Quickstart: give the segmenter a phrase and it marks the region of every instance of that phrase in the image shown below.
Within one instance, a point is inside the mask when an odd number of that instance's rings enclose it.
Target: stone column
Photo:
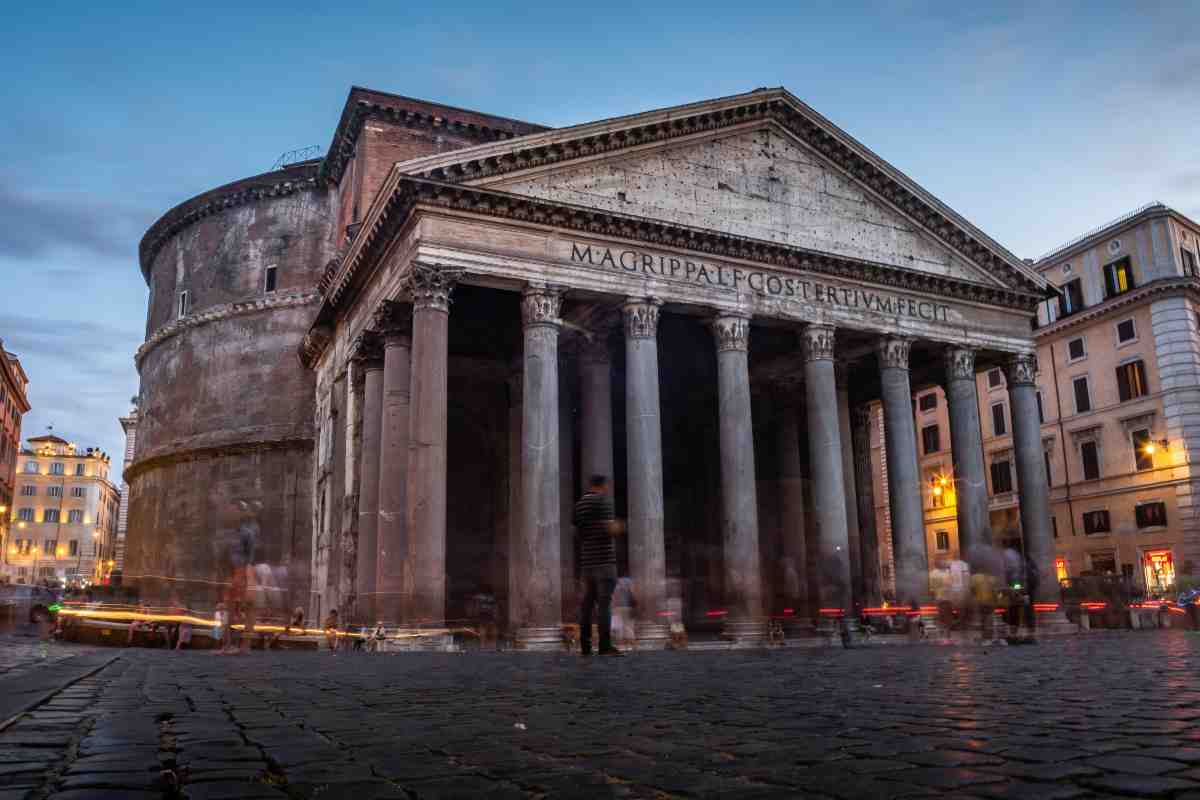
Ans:
[[[854,409],[852,436],[855,450],[856,489],[859,505],[860,561],[862,572],[861,601],[865,607],[878,607],[882,600],[878,535],[875,516],[873,473],[871,463],[871,407],[863,405]]]
[[[1054,549],[1049,498],[1036,396],[1035,357],[1031,354],[1018,354],[1011,357],[1005,366],[1010,404],[1019,498],[1019,513],[1025,552],[1038,568],[1041,578],[1033,602],[1058,603],[1061,597],[1054,567]]]
[[[408,553],[407,500],[410,422],[411,336],[411,307],[386,301],[377,313],[374,323],[383,340],[383,361],[378,485],[377,492],[378,518],[377,527],[376,616],[392,624],[406,619],[406,600],[409,589],[405,582]]]
[[[448,409],[448,316],[451,295],[461,272],[417,263],[408,278],[408,289],[413,302],[412,369],[407,502],[408,554],[405,584],[410,598],[407,621],[438,624],[445,621],[446,583],[447,423]]]
[[[528,287],[522,295],[522,318],[524,334],[521,481],[521,517],[511,545],[510,567],[521,586],[520,605],[515,609],[516,647],[524,649],[560,649],[562,645],[560,475],[558,344],[562,291],[540,287]]]
[[[721,314],[712,323],[717,348],[719,429],[721,468],[722,528],[724,572],[724,593],[728,614],[725,620],[726,634],[738,640],[760,639],[766,630],[763,606],[752,416],[748,366],[749,319],[743,315]]]
[[[819,628],[829,634],[837,629],[840,621],[850,622],[852,600],[846,493],[834,358],[834,328],[824,325],[808,325],[802,330],[801,339],[804,360],[810,465],[813,483],[813,506],[816,524],[818,558],[816,571]]]
[[[522,401],[523,371],[520,364],[514,363],[512,372],[507,380],[508,409],[507,452],[508,498],[508,526],[502,552],[498,559],[497,573],[500,578],[497,582],[503,592],[498,597],[498,611],[505,622],[505,631],[510,639],[519,625],[515,611],[523,606],[520,599],[522,587],[517,582],[520,576],[515,571],[515,566],[511,561],[511,555],[522,521],[521,510],[522,428]]]
[[[899,604],[923,604],[929,599],[929,574],[921,490],[908,363],[911,340],[900,337],[884,337],[879,340],[877,351],[879,361],[884,412],[885,437],[897,596]]]
[[[629,566],[638,600],[636,630],[640,647],[665,647],[668,631],[656,613],[664,608],[665,562],[663,476],[657,331],[661,301],[656,298],[630,298],[623,307],[625,330],[626,384],[628,535]]]
[[[852,434],[847,370],[844,365],[835,365],[835,376],[837,389],[839,430],[846,510],[847,534],[850,570],[851,609],[857,609],[863,605],[861,595],[862,573],[860,529],[856,486],[855,457]],[[854,620],[859,616],[856,611],[850,615]]]
[[[984,460],[977,391],[974,350],[950,347],[945,350],[945,388],[947,399],[954,472],[954,486],[960,550],[965,561],[974,569],[979,567],[979,549],[989,547],[991,540],[988,489]]]
[[[614,472],[611,358],[607,337],[599,334],[596,339],[583,345],[580,352],[580,388],[581,464],[579,493],[586,491],[588,482],[593,475],[605,475],[612,481]]]
[[[778,433],[779,462],[778,466],[781,486],[782,548],[783,560],[782,571],[785,608],[793,608],[793,620],[802,624],[810,620],[815,612],[809,608],[806,538],[806,512],[804,498],[804,480],[800,456],[798,409],[793,395],[801,388],[795,384],[780,386],[777,393],[783,400],[783,409]]]
[[[358,616],[369,623],[377,620],[376,605],[378,558],[378,522],[384,391],[384,373],[383,350],[377,334],[369,333],[360,336],[355,346],[355,358],[364,375],[360,456],[357,559],[356,566],[356,591]]]

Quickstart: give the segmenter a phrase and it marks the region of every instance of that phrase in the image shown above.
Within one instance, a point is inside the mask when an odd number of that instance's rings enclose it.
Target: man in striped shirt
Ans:
[[[583,655],[592,655],[591,632],[593,610],[598,615],[599,640],[599,654],[603,656],[618,656],[623,654],[611,645],[611,601],[617,578],[617,563],[613,538],[622,529],[615,517],[608,478],[602,475],[591,476],[588,490],[576,504],[573,519],[577,534],[577,549],[582,577],[585,587],[580,616],[580,642]]]

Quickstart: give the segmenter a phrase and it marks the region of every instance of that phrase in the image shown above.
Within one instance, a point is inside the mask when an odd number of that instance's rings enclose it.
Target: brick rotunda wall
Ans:
[[[317,283],[333,252],[334,191],[317,178],[318,164],[305,163],[212,190],[171,210],[151,228],[141,244],[142,268],[150,288],[146,343],[138,350],[141,420],[134,462],[125,474],[131,489],[124,578],[147,598],[169,598],[173,593],[195,606],[214,602],[231,579],[240,531],[257,531],[253,562],[269,564],[281,591],[272,593],[280,609],[306,603],[309,588],[314,376],[300,364],[295,353],[317,310]],[[277,289],[266,292],[265,271],[276,267]],[[188,312],[179,314],[180,293],[188,292]]]

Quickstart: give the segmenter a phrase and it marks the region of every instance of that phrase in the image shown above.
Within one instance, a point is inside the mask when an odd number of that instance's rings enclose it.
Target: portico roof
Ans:
[[[1047,282],[1039,273],[889,163],[782,87],[778,87],[547,131],[398,163],[380,193],[380,200],[404,175],[471,185],[485,185],[502,177],[626,150],[655,146],[664,142],[759,120],[779,126],[841,170],[847,177],[933,235],[938,240],[1004,284],[1019,291],[1046,292]]]

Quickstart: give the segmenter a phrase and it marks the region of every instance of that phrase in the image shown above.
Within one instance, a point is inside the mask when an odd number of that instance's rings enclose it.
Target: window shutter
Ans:
[[[1106,296],[1109,297],[1116,295],[1116,286],[1114,276],[1114,265],[1109,264],[1104,267],[1104,275],[1106,292]]]
[[[1129,378],[1129,369],[1127,364],[1116,369],[1116,376],[1118,385],[1120,402],[1128,401],[1131,397],[1131,390]]]
[[[1146,377],[1144,362],[1139,360],[1134,365],[1136,373],[1137,382],[1138,396],[1144,395],[1148,393],[1148,383]]]

